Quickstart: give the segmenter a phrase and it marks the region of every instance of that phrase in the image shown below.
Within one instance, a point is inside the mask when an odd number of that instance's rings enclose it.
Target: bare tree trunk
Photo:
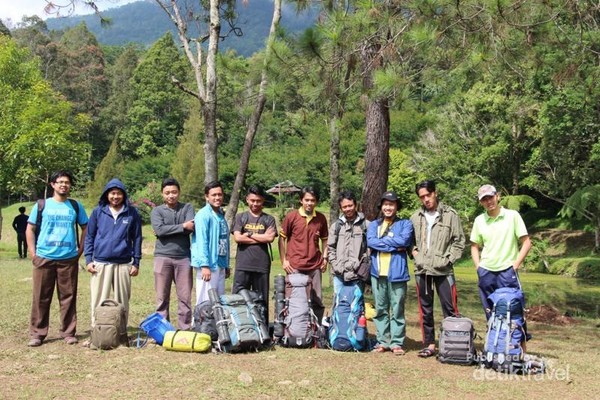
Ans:
[[[595,247],[594,251],[596,254],[600,253],[600,217],[599,215],[596,222],[595,239]]]
[[[369,42],[362,50],[363,88],[367,94],[366,115],[366,139],[365,160],[364,181],[362,197],[363,205],[363,212],[368,220],[377,218],[379,211],[377,206],[381,195],[387,188],[389,165],[389,154],[390,120],[388,98],[371,98],[369,93],[374,86],[373,73],[381,64],[378,45]]]
[[[511,172],[512,176],[512,186],[511,195],[518,195],[520,182],[519,177],[519,172],[521,168],[521,156],[519,148],[519,141],[521,138],[521,128],[517,124],[517,122],[513,121],[511,130],[512,130],[513,141],[512,146],[512,157],[513,161],[511,166],[512,170]]]
[[[331,203],[330,210],[330,223],[336,221],[339,215],[339,206],[337,199],[340,189],[340,169],[339,165],[340,155],[340,140],[339,125],[340,121],[336,114],[329,118],[330,148],[330,199]]]
[[[203,113],[204,113],[205,139],[204,149],[205,155],[205,184],[218,179],[217,133],[216,128],[217,92],[217,83],[216,60],[220,30],[219,0],[210,0],[210,17],[209,40],[206,63],[206,96]]]
[[[281,0],[275,0],[274,5],[272,21],[266,48],[258,96],[255,108],[248,124],[240,161],[240,165],[235,180],[230,200],[228,204],[225,217],[230,226],[237,211],[239,204],[241,190],[244,185],[250,159],[253,141],[257,131],[266,101],[266,90],[268,81],[267,74],[268,61],[271,55],[272,49],[272,44],[275,39],[275,34],[281,18]]]
[[[216,58],[218,51],[218,44],[221,26],[219,10],[220,0],[210,0],[209,7],[208,47],[206,53],[206,82],[204,82],[203,72],[203,61],[202,34],[196,39],[188,37],[188,26],[186,18],[190,10],[183,9],[184,13],[180,7],[185,7],[184,3],[180,5],[176,0],[154,0],[170,18],[177,30],[177,34],[187,58],[193,70],[198,92],[186,88],[183,83],[174,79],[173,83],[183,91],[197,98],[199,102],[204,124],[204,148],[205,184],[218,179],[217,131],[216,126],[217,94],[217,73]],[[195,43],[195,48],[190,47]]]
[[[376,218],[379,212],[378,207],[379,200],[381,195],[387,188],[389,165],[389,151],[390,121],[388,99],[375,99],[369,103],[366,112],[366,138],[365,161],[364,181],[362,197],[363,205],[363,211],[367,219],[372,220]]]

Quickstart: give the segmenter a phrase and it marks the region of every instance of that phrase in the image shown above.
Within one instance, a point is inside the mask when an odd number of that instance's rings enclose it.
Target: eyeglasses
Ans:
[[[71,184],[71,182],[69,181],[56,181],[55,184],[57,185],[61,185],[70,186]]]

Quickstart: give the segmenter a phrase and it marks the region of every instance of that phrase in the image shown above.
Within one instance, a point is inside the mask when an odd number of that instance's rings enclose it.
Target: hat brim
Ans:
[[[490,192],[486,192],[482,194],[481,193],[478,197],[480,201],[481,200],[486,197],[489,196],[493,196],[497,194],[497,192],[489,191]]]

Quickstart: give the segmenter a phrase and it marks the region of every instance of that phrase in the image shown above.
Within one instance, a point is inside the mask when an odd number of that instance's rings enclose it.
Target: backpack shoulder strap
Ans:
[[[268,251],[271,261],[275,260],[274,259],[273,254],[272,245],[271,243],[267,243],[267,247]],[[257,223],[260,223],[261,219],[266,219],[267,215],[265,213],[261,213],[257,221]],[[266,227],[266,223],[265,221],[265,225]],[[276,230],[276,225],[275,228]],[[246,215],[247,217],[247,214]]]
[[[75,227],[76,237],[77,247],[78,249],[80,245],[79,230],[78,218],[79,214],[79,205],[77,201],[73,199],[69,198],[68,199],[69,203],[70,203],[72,208],[74,209],[76,218],[74,223]]]
[[[244,211],[241,215],[241,232],[242,234],[245,228],[245,227],[249,220],[249,216],[247,211]]]
[[[36,244],[38,238],[40,234],[42,221],[42,213],[45,206],[45,199],[38,199],[37,202],[37,206],[36,225],[35,238]]]

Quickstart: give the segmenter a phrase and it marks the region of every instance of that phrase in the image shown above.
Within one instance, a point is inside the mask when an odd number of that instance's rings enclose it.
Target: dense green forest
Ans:
[[[412,189],[420,178],[436,179],[442,196],[469,221],[479,212],[475,195],[477,186],[490,182],[498,187],[510,208],[537,209],[547,216],[580,217],[596,230],[600,224],[600,33],[600,7],[597,2],[560,0],[516,2],[483,0],[462,2],[436,1],[321,3],[316,24],[298,35],[286,29],[284,21],[298,18],[288,10],[268,49],[263,41],[258,52],[221,48],[216,59],[217,80],[216,123],[218,147],[218,175],[230,193],[238,171],[245,134],[255,106],[263,72],[268,79],[265,89],[266,100],[254,142],[245,182],[271,186],[284,180],[317,186],[328,203],[335,176],[329,174],[333,165],[339,172],[338,186],[368,195],[372,181],[383,175],[383,185],[399,192],[407,213],[418,205]],[[187,89],[195,86],[194,71],[187,62],[179,37],[144,14],[136,25],[153,31],[142,36],[158,38],[149,45],[103,45],[85,22],[64,30],[49,29],[50,24],[34,17],[24,19],[17,28],[0,35],[0,151],[2,196],[42,196],[48,172],[60,167],[76,170],[81,194],[94,200],[108,178],[120,176],[142,208],[149,201],[159,201],[158,181],[171,174],[183,183],[184,198],[198,205],[203,202],[205,113]],[[223,6],[222,35],[243,15],[249,25],[270,15],[265,3]],[[114,15],[112,28],[138,34]],[[373,145],[385,151],[373,156]]]

